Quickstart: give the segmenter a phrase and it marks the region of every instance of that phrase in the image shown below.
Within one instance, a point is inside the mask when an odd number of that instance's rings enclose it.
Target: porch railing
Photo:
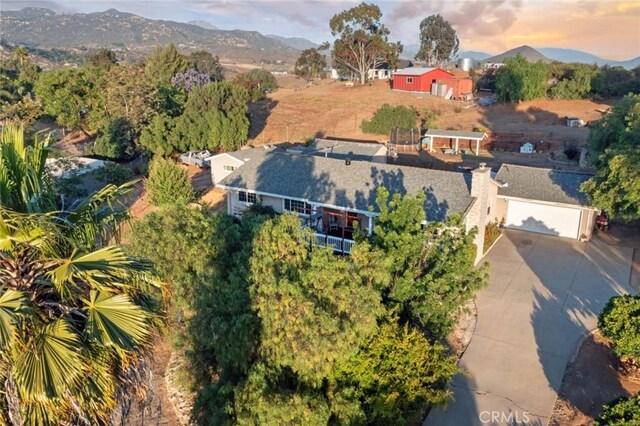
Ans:
[[[316,232],[314,235],[312,245],[319,247],[330,247],[335,251],[341,253],[350,254],[353,246],[355,242],[351,240]]]

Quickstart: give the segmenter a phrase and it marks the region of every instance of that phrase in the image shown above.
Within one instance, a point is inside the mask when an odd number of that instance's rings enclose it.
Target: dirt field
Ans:
[[[602,406],[619,397],[632,395],[640,391],[640,382],[624,375],[618,370],[619,362],[604,339],[598,334],[593,334],[585,339],[575,359],[567,369],[549,426],[579,426],[593,424],[593,419],[600,415]]]
[[[427,95],[391,91],[387,81],[375,81],[372,85],[347,87],[344,82],[322,81],[318,84],[305,87],[302,81],[291,76],[278,76],[281,87],[257,107],[252,109],[252,122],[257,123],[252,129],[250,142],[255,145],[287,141],[303,141],[310,137],[319,135],[352,138],[384,140],[384,136],[365,134],[360,130],[361,120],[370,118],[379,106],[385,103],[411,105],[421,111],[427,108],[441,112],[437,124],[440,129],[452,128],[471,131],[475,126],[496,132],[532,132],[536,134],[550,134],[554,137],[568,138],[579,143],[587,139],[588,128],[567,128],[563,119],[567,115],[577,116],[586,121],[599,119],[601,115],[596,109],[607,109],[608,105],[585,100],[570,101],[558,100],[538,100],[515,105],[509,104],[478,107],[471,102],[449,101]]]

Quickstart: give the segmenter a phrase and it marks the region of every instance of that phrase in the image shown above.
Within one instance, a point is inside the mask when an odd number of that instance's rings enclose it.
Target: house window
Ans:
[[[411,77],[407,77],[406,82],[409,83],[413,83],[413,78]]]
[[[238,192],[239,201],[242,202],[251,204],[255,204],[257,201],[257,197],[255,193],[250,193],[243,191]]]
[[[298,213],[307,214],[311,213],[311,205],[307,203],[298,200],[288,199],[284,199],[284,206],[285,210]]]
[[[231,172],[235,171],[236,167],[234,166],[225,164],[224,166],[223,164],[223,170]]]

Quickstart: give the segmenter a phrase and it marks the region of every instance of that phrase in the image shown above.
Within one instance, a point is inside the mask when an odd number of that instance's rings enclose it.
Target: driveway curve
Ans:
[[[454,399],[445,410],[432,410],[424,424],[430,426],[493,425],[546,425],[550,418],[567,364],[582,336],[597,327],[597,316],[610,297],[632,292],[629,281],[633,253],[631,248],[611,246],[597,237],[588,243],[562,238],[508,229],[484,259],[490,263],[490,284],[477,294],[478,323],[471,342],[460,361],[460,365],[468,374],[455,376],[452,385]]]

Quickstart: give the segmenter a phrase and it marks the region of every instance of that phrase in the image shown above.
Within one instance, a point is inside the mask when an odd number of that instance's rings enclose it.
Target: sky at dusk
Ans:
[[[463,50],[482,51],[493,54],[525,44],[536,47],[556,47],[583,50],[608,59],[624,60],[640,56],[640,1],[590,0],[571,1],[541,0],[475,0],[463,1],[441,0],[391,0],[387,1],[372,1],[383,11],[383,21],[391,31],[391,40],[401,40],[405,45],[418,43],[419,20],[438,12],[455,27]],[[91,0],[19,1],[2,0],[2,9],[7,10],[30,6],[45,7],[61,12],[94,12],[113,8],[151,18],[186,22],[194,20],[204,20],[222,29],[256,30],[264,34],[302,37],[318,42],[332,39],[327,23],[333,15],[358,4],[358,1],[338,0],[309,1],[275,0],[215,0],[95,1]]]

